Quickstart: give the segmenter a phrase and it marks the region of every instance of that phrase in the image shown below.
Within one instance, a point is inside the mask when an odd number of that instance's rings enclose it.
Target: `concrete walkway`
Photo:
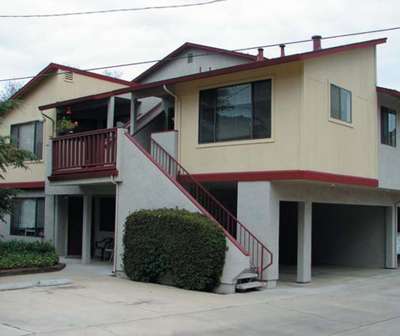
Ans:
[[[29,335],[97,335],[219,335],[268,335],[275,336],[288,335],[305,336],[337,335],[356,336],[399,335],[400,325],[400,271],[339,269],[316,269],[317,275],[312,284],[304,286],[282,281],[277,289],[244,294],[220,295],[180,290],[175,288],[150,284],[137,283],[108,276],[112,268],[108,265],[89,265],[71,264],[62,272],[0,278],[0,285],[12,283],[57,279],[68,279],[72,281],[70,285],[51,287],[38,287],[0,292],[0,336]]]

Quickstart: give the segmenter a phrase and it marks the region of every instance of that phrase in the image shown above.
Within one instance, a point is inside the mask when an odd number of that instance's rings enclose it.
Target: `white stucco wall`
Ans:
[[[118,168],[120,172],[118,185],[116,191],[116,248],[115,255],[116,259],[115,266],[117,272],[123,272],[123,236],[126,217],[131,213],[138,210],[143,209],[174,208],[178,207],[193,212],[200,212],[196,205],[165,175],[158,168],[140,149],[125,136],[120,136],[118,143]],[[222,278],[220,283],[232,285],[239,274],[243,271],[249,268],[249,258],[245,256],[227,239],[227,246],[226,261]]]

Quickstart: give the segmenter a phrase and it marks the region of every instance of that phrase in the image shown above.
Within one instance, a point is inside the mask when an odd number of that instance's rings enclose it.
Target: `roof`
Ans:
[[[215,53],[244,59],[250,61],[256,61],[257,56],[252,55],[244,53],[232,51],[225,49],[218,48],[199,44],[187,42],[181,46],[156,63],[138,76],[132,81],[139,82],[158,70],[160,68],[186,50],[194,48],[201,50],[208,53]]]
[[[397,90],[378,86],[377,89],[378,92],[380,93],[384,93],[395,97],[400,98],[400,91],[397,91]]]
[[[76,68],[55,63],[51,63],[43,69],[34,77],[12,96],[11,99],[20,98],[35,86],[49,75],[59,70],[67,72],[71,72],[90,77],[110,82],[127,86],[131,86],[132,82],[127,81],[120,79],[92,72],[83,70]]]
[[[130,92],[138,92],[142,90],[153,88],[190,81],[213,77],[243,71],[267,67],[281,64],[285,64],[295,62],[331,55],[347,51],[375,46],[379,44],[386,43],[387,39],[382,37],[381,39],[377,39],[328,48],[317,50],[270,59],[266,59],[262,61],[255,61],[250,63],[242,64],[224,68],[194,74],[160,81],[141,84],[139,83],[134,84],[130,87],[103,93],[101,94],[82,97],[74,99],[50,104],[39,107],[42,110],[62,106],[87,100],[100,99],[106,98],[118,94]]]

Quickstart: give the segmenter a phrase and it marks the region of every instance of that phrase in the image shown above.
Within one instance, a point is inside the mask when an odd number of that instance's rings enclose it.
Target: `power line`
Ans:
[[[0,18],[42,18],[59,17],[72,16],[83,15],[102,14],[122,12],[129,12],[151,10],[169,9],[178,8],[182,8],[200,6],[204,6],[226,1],[228,0],[210,0],[206,1],[186,4],[178,4],[159,6],[150,6],[134,8],[124,8],[103,10],[99,10],[79,12],[56,13],[42,14],[28,14],[22,15],[18,14],[4,15],[0,15]]]
[[[150,64],[155,63],[160,61],[160,58],[155,60],[149,60],[127,63],[118,64],[112,65],[107,66],[95,67],[84,69],[84,71],[96,71],[117,68]],[[337,35],[333,35],[320,38],[324,40],[332,39],[355,36],[369,34],[391,31],[400,30],[400,25],[395,27],[374,30],[343,34]],[[261,48],[267,48],[279,46],[283,44],[288,45],[299,44],[309,42],[313,39],[305,39],[303,40],[299,40],[280,43],[271,44],[254,46],[243,48],[235,49],[230,51],[239,52],[243,51],[256,49]],[[30,76],[16,77],[0,79],[0,82],[14,81],[25,80],[31,79],[37,76],[37,75]],[[167,58],[168,61],[180,59],[185,59],[187,56],[175,56]],[[212,54],[211,52],[205,52],[207,53],[195,54],[194,53],[193,57],[201,57],[206,56]],[[56,75],[53,73],[51,74],[47,74],[39,75],[44,77]],[[56,73],[60,75],[70,72],[68,71]]]

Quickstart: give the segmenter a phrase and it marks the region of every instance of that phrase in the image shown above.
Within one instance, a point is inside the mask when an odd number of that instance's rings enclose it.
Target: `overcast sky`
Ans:
[[[85,69],[92,67],[161,58],[185,42],[189,41],[229,49],[233,49],[308,38],[316,34],[324,36],[389,27],[400,25],[400,0],[365,0],[361,1],[329,0],[282,0],[278,1],[258,0],[226,0],[228,1],[207,6],[177,9],[151,10],[143,12],[104,14],[58,18],[26,19],[0,19],[0,78],[34,75],[52,61]],[[67,1],[51,0],[14,0],[0,2],[0,14],[27,14],[122,8],[196,2],[204,0],[71,0]],[[323,42],[322,47],[382,37],[389,37],[388,44],[378,46],[378,81],[379,85],[400,89],[400,30],[392,32],[368,35],[358,37]],[[123,74],[122,78],[130,80],[149,66],[119,68]],[[311,43],[298,46],[287,47],[287,53],[293,53],[312,48]],[[278,55],[278,48],[264,50],[267,57],[272,57]]]

